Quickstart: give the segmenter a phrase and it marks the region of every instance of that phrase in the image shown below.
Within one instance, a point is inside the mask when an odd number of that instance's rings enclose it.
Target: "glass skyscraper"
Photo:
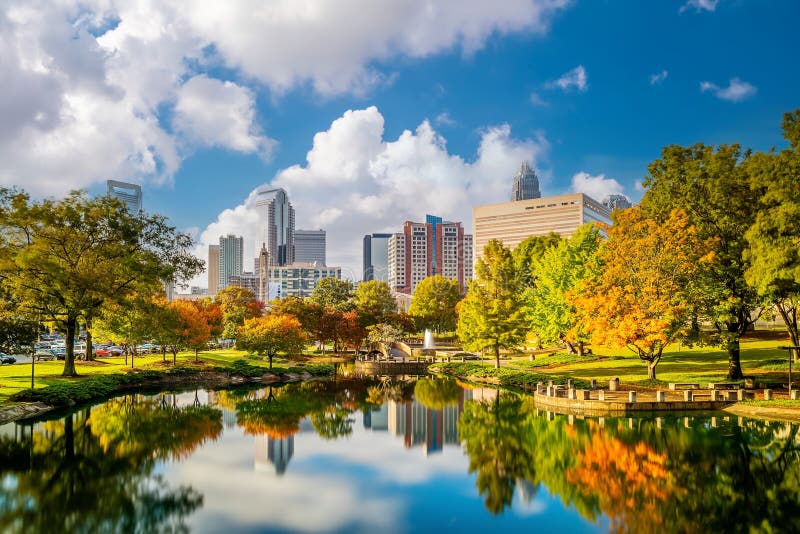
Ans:
[[[127,209],[131,214],[138,215],[142,208],[142,190],[140,185],[111,180],[107,180],[107,195],[121,200],[125,205]]]
[[[363,243],[363,281],[377,280],[388,281],[388,242],[393,234],[381,233],[372,233],[364,236]]]
[[[527,162],[523,161],[518,172],[514,177],[511,200],[516,201],[526,200],[540,198],[541,194],[538,178],[535,172]]]
[[[295,213],[285,190],[281,188],[275,189],[264,188],[257,191],[255,204],[258,210],[259,226],[255,244],[255,252],[257,257],[263,242],[266,246],[269,257],[270,266],[280,266],[292,264],[295,260],[294,240],[295,224]]]

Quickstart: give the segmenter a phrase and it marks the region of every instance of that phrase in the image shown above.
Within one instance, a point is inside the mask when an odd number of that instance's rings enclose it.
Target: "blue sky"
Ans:
[[[637,186],[665,144],[738,142],[758,150],[781,145],[780,114],[800,106],[800,74],[796,68],[796,21],[800,19],[800,4],[789,0],[571,1],[561,0],[367,2],[353,0],[345,2],[232,2],[212,8],[201,3],[86,3],[54,9],[46,3],[8,2],[0,19],[0,42],[12,51],[0,65],[0,111],[6,119],[0,133],[0,184],[23,186],[37,196],[56,196],[75,186],[100,193],[107,177],[143,183],[146,209],[167,215],[178,227],[194,232],[204,247],[224,231],[252,235],[248,196],[255,187],[272,182],[287,188],[298,213],[298,227],[328,229],[329,263],[343,265],[357,275],[363,233],[398,229],[405,219],[421,220],[427,211],[470,224],[471,205],[505,200],[519,159],[531,159],[541,178],[544,195],[581,190],[597,196],[621,191],[635,200],[642,195]]]

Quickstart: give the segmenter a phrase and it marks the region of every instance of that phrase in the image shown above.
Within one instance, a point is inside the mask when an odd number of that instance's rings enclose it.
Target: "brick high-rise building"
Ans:
[[[389,284],[394,292],[411,294],[419,283],[428,276],[441,275],[457,281],[462,289],[466,289],[466,282],[473,277],[473,258],[472,235],[465,234],[461,223],[444,221],[440,218],[428,215],[425,223],[406,221],[403,228],[403,232],[394,234],[389,238],[388,251],[388,272]]]

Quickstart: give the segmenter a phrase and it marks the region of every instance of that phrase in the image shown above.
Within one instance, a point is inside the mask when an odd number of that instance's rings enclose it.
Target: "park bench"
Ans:
[[[673,390],[700,389],[699,383],[669,383],[669,389],[675,391]]]
[[[725,390],[738,389],[740,385],[735,382],[719,382],[715,383],[708,383],[708,389],[715,390]]]

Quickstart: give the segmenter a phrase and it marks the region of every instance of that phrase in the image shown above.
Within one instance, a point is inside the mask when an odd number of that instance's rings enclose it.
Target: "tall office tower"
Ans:
[[[481,256],[487,243],[492,239],[500,240],[505,246],[513,249],[528,237],[542,235],[554,232],[563,237],[570,237],[581,224],[589,222],[602,222],[611,225],[610,212],[606,207],[588,196],[581,193],[570,194],[522,201],[516,201],[473,207],[474,247],[475,258]]]
[[[438,274],[457,281],[462,289],[466,289],[466,281],[472,278],[472,235],[465,234],[461,223],[443,221],[438,217],[427,215],[425,223],[405,222],[402,233],[393,234],[388,241],[388,269],[390,286],[395,292],[412,294],[417,285],[426,277]],[[469,261],[465,260],[468,253],[470,257]]]
[[[107,180],[107,195],[121,200],[131,214],[138,214],[142,209],[142,194],[141,185],[133,184],[111,180]]]
[[[259,217],[255,254],[259,255],[261,244],[265,242],[269,256],[270,266],[281,266],[290,264],[295,261],[294,247],[295,215],[293,207],[289,201],[286,191],[282,189],[269,189],[265,187],[256,192],[256,205]]]
[[[294,262],[299,263],[316,263],[322,266],[326,265],[326,234],[325,230],[294,230]]]
[[[219,274],[217,291],[224,289],[229,286],[229,277],[234,276],[241,276],[243,272],[243,238],[239,236],[229,235],[219,237],[219,257],[218,268]]]
[[[256,296],[259,301],[265,304],[269,301],[269,258],[266,246],[263,242],[257,259],[258,263],[258,270],[255,276],[258,276],[258,289]]]
[[[207,265],[208,279],[208,295],[212,296],[216,295],[219,282],[219,269],[220,245],[209,245],[208,252],[208,261]]]
[[[514,177],[512,191],[512,201],[519,201],[540,198],[541,196],[538,178],[535,172],[527,162],[523,161],[518,172]]]
[[[603,202],[603,205],[610,211],[617,209],[624,209],[631,208],[632,204],[625,195],[613,194],[607,197]]]
[[[363,243],[363,281],[377,280],[388,281],[388,242],[393,234],[381,233],[372,233],[364,236]]]

